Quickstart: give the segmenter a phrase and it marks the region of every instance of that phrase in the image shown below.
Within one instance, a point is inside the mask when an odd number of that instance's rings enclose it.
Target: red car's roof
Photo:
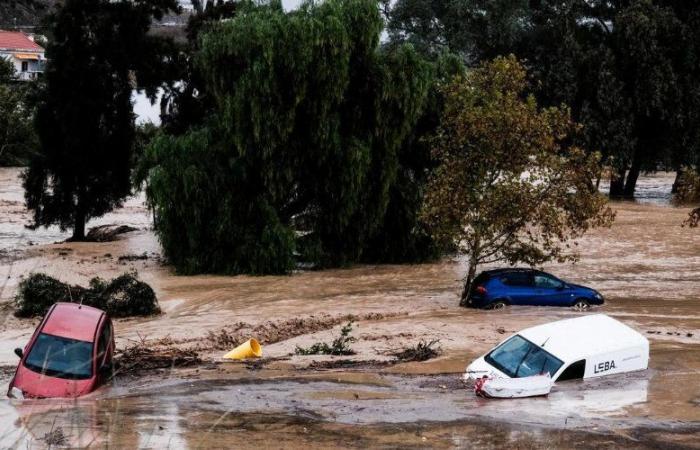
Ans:
[[[85,305],[81,306],[74,303],[62,303],[58,302],[55,306],[52,311],[42,330],[43,333],[73,339],[89,342],[94,342],[96,330],[99,323],[100,319],[104,313],[102,310]]]

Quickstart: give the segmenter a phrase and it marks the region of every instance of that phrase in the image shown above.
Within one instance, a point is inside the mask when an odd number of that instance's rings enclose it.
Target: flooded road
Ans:
[[[628,376],[558,384],[548,398],[499,401],[478,399],[458,380],[468,362],[521,328],[582,314],[565,308],[510,308],[499,312],[467,310],[456,306],[464,266],[458,261],[399,266],[364,266],[275,277],[177,276],[163,262],[142,198],[131,199],[119,210],[91,224],[120,223],[140,228],[113,243],[57,243],[68,236],[56,229],[30,231],[23,228],[29,217],[23,207],[17,169],[0,169],[0,280],[4,280],[0,302],[0,390],[5,390],[16,358],[11,350],[26,343],[37,321],[14,319],[9,303],[21,278],[36,270],[67,281],[85,284],[92,276],[111,277],[133,269],[157,291],[164,314],[151,318],[116,321],[118,348],[138,340],[198,350],[206,362],[202,367],[165,371],[142,378],[118,377],[114,384],[78,401],[0,400],[0,447],[43,448],[50,439],[62,436],[64,445],[155,448],[244,447],[485,447],[660,447],[698,448],[700,436],[700,232],[679,227],[689,209],[669,205],[671,174],[640,179],[645,197],[638,202],[614,202],[618,218],[611,229],[595,230],[578,243],[582,258],[575,264],[551,264],[544,268],[569,281],[595,287],[606,297],[606,305],[590,313],[606,312],[646,335],[651,341],[650,370]],[[263,349],[267,362],[262,369],[216,362],[224,350],[214,337],[229,333],[253,333],[269,342]],[[332,370],[332,357],[293,355],[295,347],[330,341],[350,316],[356,320],[354,356],[342,358],[358,364]],[[389,364],[389,351],[416,344],[420,339],[439,339],[443,352],[439,358],[420,363]],[[146,259],[130,260],[124,256],[145,254]]]
[[[563,383],[547,398],[496,401],[477,398],[457,383],[453,375],[411,376],[376,374],[372,377],[346,373],[322,373],[311,377],[264,371],[212,379],[143,380],[137,384],[107,388],[93,397],[75,401],[45,400],[8,401],[1,410],[9,423],[2,438],[4,445],[22,447],[29,441],[39,446],[58,431],[68,447],[109,446],[136,448],[222,448],[226,447],[325,448],[329,446],[358,447],[503,447],[538,448],[546,446],[577,448],[630,446],[635,448],[692,447],[697,444],[700,424],[645,415],[629,415],[632,408],[646,409],[657,394],[653,374],[637,373],[613,379]]]

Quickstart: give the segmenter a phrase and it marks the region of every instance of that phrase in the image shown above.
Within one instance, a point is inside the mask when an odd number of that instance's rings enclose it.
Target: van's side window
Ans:
[[[569,365],[561,374],[556,381],[561,381],[577,379],[581,379],[584,377],[586,364],[585,360],[580,360]]]

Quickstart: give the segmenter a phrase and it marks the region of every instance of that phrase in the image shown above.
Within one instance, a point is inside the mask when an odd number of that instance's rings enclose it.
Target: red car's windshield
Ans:
[[[40,333],[25,361],[25,366],[32,371],[56,377],[70,379],[89,379],[92,375],[92,343]]]

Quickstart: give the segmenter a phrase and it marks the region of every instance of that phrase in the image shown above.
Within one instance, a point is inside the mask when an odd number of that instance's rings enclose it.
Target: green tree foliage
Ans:
[[[440,163],[433,175],[428,188],[423,215],[437,240],[455,245],[458,251],[468,257],[468,269],[461,304],[466,305],[478,265],[497,262],[520,263],[535,265],[554,259],[561,261],[576,259],[576,254],[568,244],[591,227],[611,224],[613,214],[591,181],[598,170],[598,154],[588,154],[567,143],[578,127],[571,121],[568,109],[552,107],[540,110],[533,96],[527,94],[526,71],[514,56],[497,58],[468,73],[465,78],[456,80],[445,88],[446,104],[438,131],[432,141],[433,154]]]
[[[4,58],[0,58],[0,83],[5,84],[12,82],[14,77],[15,73],[14,67],[12,63]]]
[[[148,33],[153,18],[161,18],[163,13],[177,8],[175,0],[67,0],[50,19],[53,38],[47,49],[48,62],[45,78],[46,87],[38,108],[36,124],[41,146],[39,154],[31,160],[24,182],[28,207],[33,211],[36,226],[58,224],[62,229],[73,228],[73,240],[85,239],[85,221],[104,214],[120,204],[130,192],[130,174],[134,141],[134,122],[131,100],[132,90],[136,87],[145,88],[148,95],[154,97],[161,75],[162,55],[166,48],[166,42]]]
[[[182,134],[194,126],[200,126],[208,115],[212,114],[215,106],[214,99],[207,92],[207,86],[203,79],[202,72],[194,61],[194,56],[200,49],[200,36],[219,21],[234,17],[238,10],[238,2],[231,0],[209,0],[204,7],[202,0],[193,0],[194,13],[190,16],[186,29],[187,41],[176,48],[171,58],[171,72],[161,100],[161,110],[162,128],[169,134]]]
[[[523,43],[528,32],[530,9],[526,0],[397,0],[390,9],[389,2],[385,2],[389,17],[388,29],[392,40],[406,40],[412,43],[421,51],[436,56],[447,51],[459,54],[468,62],[473,62],[512,52]]]
[[[32,122],[34,113],[31,100],[32,84],[14,81],[14,69],[11,63],[0,57],[0,166],[13,166],[24,165],[30,156],[36,151],[37,139]]]
[[[633,196],[639,172],[664,167],[679,169],[685,165],[697,165],[700,149],[700,89],[697,82],[700,68],[700,3],[680,0],[635,0],[627,1],[579,0],[570,1],[546,0],[537,2],[464,0],[449,3],[438,0],[398,0],[388,12],[391,38],[399,42],[414,42],[429,55],[444,48],[461,55],[469,63],[476,63],[500,54],[513,53],[526,63],[534,80],[533,89],[541,105],[554,106],[565,103],[571,107],[573,119],[585,126],[578,143],[590,152],[601,151],[603,162],[612,169],[611,196]],[[482,20],[487,26],[478,25]]]
[[[383,23],[376,3],[370,0],[332,0],[318,4],[308,3],[287,14],[279,4],[245,7],[231,20],[216,24],[202,38],[195,62],[216,105],[204,124],[180,136],[161,136],[147,152],[152,165],[148,177],[158,220],[157,230],[167,257],[183,272],[284,273],[293,268],[295,251],[304,260],[323,265],[336,265],[361,260],[372,237],[380,231],[400,172],[401,146],[420,117],[432,76],[432,70],[409,45],[383,49],[378,45]]]
[[[464,67],[457,55],[446,53],[439,55],[434,63],[433,77],[422,114],[399,150],[399,164],[395,180],[389,192],[390,197],[383,224],[371,238],[369,244],[365,246],[363,261],[370,262],[400,263],[424,261],[439,257],[447,249],[436,245],[424,223],[420,219],[419,214],[429,176],[436,164],[431,155],[429,140],[439,123],[444,105],[444,97],[441,87],[451,81],[453,77],[464,74]]]

